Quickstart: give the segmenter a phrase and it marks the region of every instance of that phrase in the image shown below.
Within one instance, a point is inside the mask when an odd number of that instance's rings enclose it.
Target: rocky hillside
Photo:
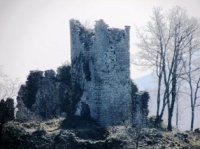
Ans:
[[[191,133],[193,132],[166,132],[163,130],[159,130],[152,128],[135,129],[131,127],[120,126],[103,128],[91,120],[86,120],[78,118],[74,118],[72,122],[59,118],[61,119],[55,119],[43,122],[29,122],[24,123],[13,121],[7,123],[4,127],[3,132],[3,136],[1,145],[0,149],[132,149],[136,148],[159,149],[174,148],[181,149],[196,149],[200,148],[200,132]]]

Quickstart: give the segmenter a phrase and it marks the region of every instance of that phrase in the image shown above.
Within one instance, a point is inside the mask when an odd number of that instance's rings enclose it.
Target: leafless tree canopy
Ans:
[[[137,28],[137,32],[140,42],[136,45],[141,49],[138,54],[137,64],[145,68],[152,69],[156,74],[158,79],[157,88],[157,111],[156,115],[157,119],[157,125],[161,120],[163,115],[166,107],[168,108],[168,130],[172,131],[172,120],[174,109],[174,104],[177,99],[179,91],[178,86],[185,81],[189,83],[190,89],[190,93],[191,107],[195,106],[198,97],[199,79],[200,75],[199,70],[199,65],[197,61],[200,52],[199,43],[200,32],[199,27],[199,21],[195,18],[188,16],[185,9],[177,6],[171,9],[172,10],[164,11],[161,7],[154,8],[152,18],[151,16],[151,21],[148,22],[146,27],[141,30]],[[161,95],[161,91],[162,87],[164,89],[164,93],[165,94]],[[196,82],[192,85],[191,82]]]
[[[13,80],[9,78],[6,74],[3,73],[1,67],[0,68],[0,99],[15,98],[17,94],[19,87],[19,80],[17,79]]]

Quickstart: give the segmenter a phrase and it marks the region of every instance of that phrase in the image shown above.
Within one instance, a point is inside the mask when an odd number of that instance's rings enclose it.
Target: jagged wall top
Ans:
[[[81,111],[81,104],[88,105],[90,110],[90,116],[94,119],[98,121],[103,125],[129,125],[131,122],[131,103],[132,105],[131,96],[130,73],[130,64],[129,41],[129,33],[130,27],[125,27],[125,29],[109,28],[107,24],[105,24],[103,20],[96,21],[95,28],[93,29],[86,29],[80,22],[75,20],[70,20],[71,38],[71,49],[72,71],[72,83],[76,86],[80,86],[83,92],[80,94],[80,101],[78,105],[80,113],[85,113]]]
[[[100,20],[96,21],[95,27],[93,30],[92,28],[90,29],[85,27],[77,20],[71,19],[70,22],[70,29],[74,34],[74,36],[76,32],[78,36],[75,39],[71,40],[71,46],[73,46],[73,43],[82,42],[79,44],[82,44],[84,49],[84,50],[88,51],[91,47],[92,44],[95,39],[95,36],[104,36],[105,39],[109,38],[110,40],[107,40],[107,42],[112,42],[116,44],[124,39],[129,42],[130,30],[130,26],[125,26],[125,29],[111,28],[102,20]],[[72,51],[71,55],[72,59],[78,55],[80,51],[83,50],[81,46],[80,49],[80,50]],[[109,49],[103,49],[106,51],[110,51],[114,50],[121,49],[121,48],[110,47]],[[129,47],[127,47],[122,50],[129,50]],[[126,44],[129,45],[129,44],[130,43]],[[107,44],[106,42],[105,44]],[[109,37],[108,36],[109,34]]]

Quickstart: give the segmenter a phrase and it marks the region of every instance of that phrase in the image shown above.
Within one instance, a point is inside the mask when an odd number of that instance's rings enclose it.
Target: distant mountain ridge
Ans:
[[[155,87],[156,83],[155,85],[155,79],[153,75],[154,74],[150,74],[143,76],[139,78],[133,79],[134,82],[140,90],[145,90],[150,88]]]

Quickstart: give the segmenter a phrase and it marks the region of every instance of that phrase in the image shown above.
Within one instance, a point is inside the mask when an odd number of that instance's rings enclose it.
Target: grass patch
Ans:
[[[200,140],[199,140],[192,142],[191,147],[198,148],[200,148]]]

